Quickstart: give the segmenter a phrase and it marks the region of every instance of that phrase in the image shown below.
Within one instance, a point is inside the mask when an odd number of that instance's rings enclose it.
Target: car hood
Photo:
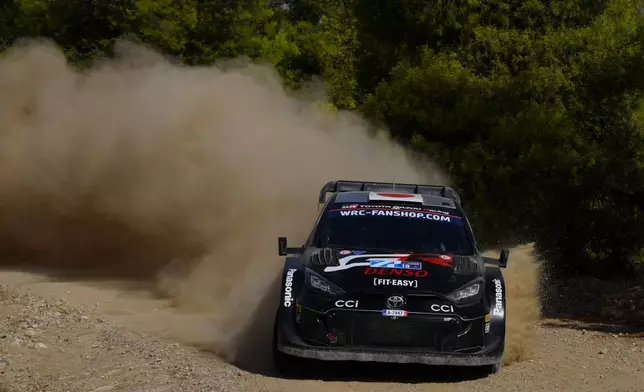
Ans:
[[[351,249],[339,249],[317,248],[305,252],[303,256],[309,268],[326,279],[348,292],[360,292],[369,293],[396,292],[448,294],[465,285],[480,275],[480,265],[474,256],[459,256],[447,254],[429,254],[382,251],[377,252]]]

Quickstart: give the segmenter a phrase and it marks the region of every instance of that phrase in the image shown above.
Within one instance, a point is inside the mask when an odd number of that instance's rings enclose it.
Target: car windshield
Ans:
[[[473,254],[473,247],[467,233],[463,217],[450,210],[397,206],[375,206],[350,204],[331,207],[322,219],[315,246],[322,247],[369,250],[379,250],[468,255]]]

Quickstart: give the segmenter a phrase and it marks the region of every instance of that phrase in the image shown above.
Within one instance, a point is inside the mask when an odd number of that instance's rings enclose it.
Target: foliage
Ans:
[[[290,0],[288,9],[271,6],[267,0],[154,0],[12,0],[0,7],[0,52],[21,36],[48,36],[63,46],[73,63],[88,65],[100,52],[109,51],[116,37],[130,36],[154,46],[190,64],[209,64],[218,59],[243,55],[274,64],[291,88],[297,88],[320,76],[324,81],[333,106],[362,112],[371,119],[385,124],[399,141],[435,158],[451,174],[485,246],[508,240],[535,240],[541,252],[562,271],[603,275],[614,273],[628,274],[644,268],[644,82],[641,71],[644,62],[642,8],[630,0],[468,0],[454,1],[434,0],[394,2],[383,0]]]

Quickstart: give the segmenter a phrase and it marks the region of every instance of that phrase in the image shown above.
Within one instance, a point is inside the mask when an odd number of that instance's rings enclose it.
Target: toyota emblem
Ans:
[[[404,298],[401,296],[391,296],[387,299],[386,303],[388,308],[393,309],[399,308],[403,306],[405,302]]]

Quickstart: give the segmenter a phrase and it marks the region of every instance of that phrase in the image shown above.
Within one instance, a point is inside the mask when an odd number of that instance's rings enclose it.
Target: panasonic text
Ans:
[[[286,307],[290,307],[292,303],[292,286],[293,276],[296,269],[290,269],[287,271],[285,283],[284,306]]]
[[[492,312],[492,314],[500,316],[504,316],[504,312],[502,300],[502,296],[503,294],[501,281],[498,279],[494,279],[493,281],[495,285],[495,303],[494,308]]]

